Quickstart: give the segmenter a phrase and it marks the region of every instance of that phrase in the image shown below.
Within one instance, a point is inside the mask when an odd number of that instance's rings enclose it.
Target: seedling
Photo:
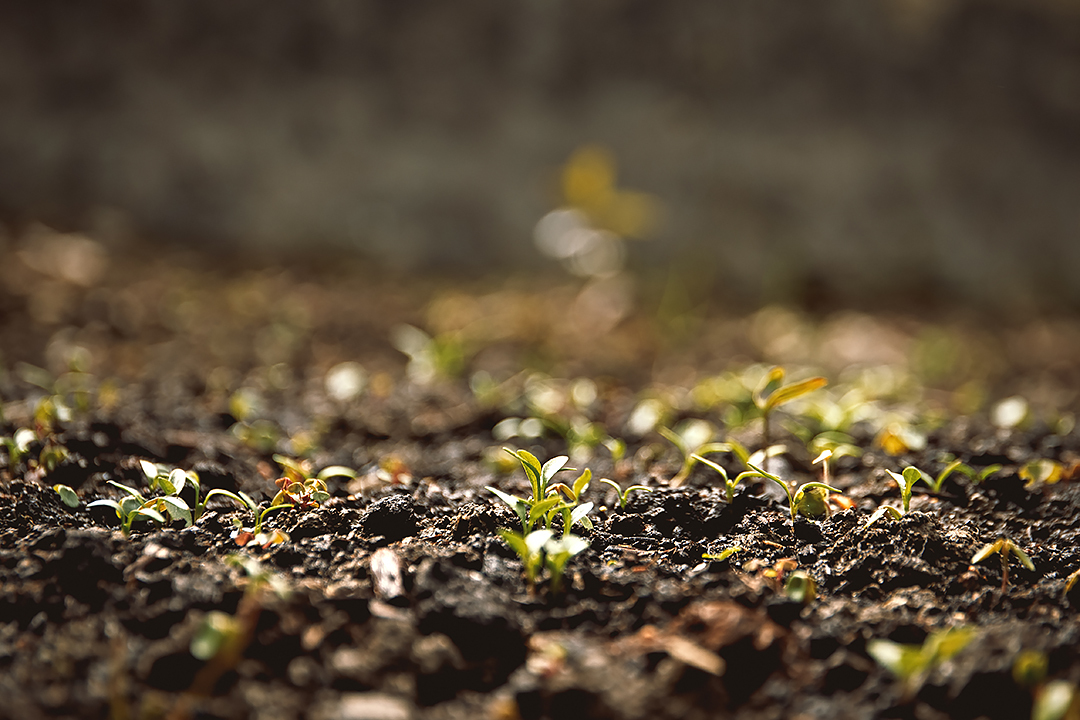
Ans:
[[[557,595],[561,592],[565,567],[570,559],[588,548],[589,543],[576,535],[568,534],[560,538],[548,540],[544,547],[546,558],[546,563],[551,577],[550,584],[551,593]]]
[[[945,481],[954,471],[966,476],[972,483],[978,484],[1002,469],[1002,465],[996,464],[988,466],[978,471],[957,459],[953,459],[945,466],[937,476],[933,478],[923,471],[915,469],[920,474],[920,479],[936,493],[940,493]]]
[[[253,538],[262,535],[262,524],[269,513],[276,510],[292,507],[291,503],[273,504],[261,511],[258,503],[242,491],[236,493],[220,488],[213,488],[202,497],[200,478],[196,472],[169,468],[168,466],[141,460],[140,465],[144,474],[148,479],[151,489],[158,488],[167,495],[159,499],[176,509],[177,514],[170,513],[174,519],[184,519],[189,526],[198,520],[205,513],[208,502],[215,497],[224,497],[253,512],[254,526],[251,532]],[[195,504],[190,507],[180,496],[186,485],[190,485],[194,493]],[[239,531],[244,532],[243,523],[237,519],[233,521]],[[188,514],[184,514],[186,508]]]
[[[702,556],[703,559],[719,562],[726,560],[734,554],[743,550],[743,548],[739,546],[734,546],[724,550],[717,554],[705,553]]]
[[[163,505],[169,508],[173,507],[171,501],[167,501],[163,498],[152,498],[148,500],[141,495],[137,490],[113,481],[107,483],[127,493],[119,502],[111,499],[101,499],[88,504],[88,508],[103,506],[113,508],[121,524],[121,530],[125,538],[129,536],[134,521],[140,518],[148,519],[163,524],[167,521],[159,509]],[[184,505],[183,510],[188,512],[188,517],[190,521],[190,513]],[[179,512],[179,506],[175,509]]]
[[[1052,484],[1061,480],[1065,470],[1062,464],[1047,458],[1040,458],[1029,462],[1020,469],[1019,476],[1025,480],[1025,487],[1029,489],[1045,484]]]
[[[588,548],[588,542],[575,535],[569,534],[558,537],[549,529],[538,530],[523,536],[510,530],[502,529],[498,533],[518,555],[523,564],[530,590],[535,586],[535,582],[542,568],[546,565],[550,574],[551,591],[554,595],[561,592],[565,566],[571,558]]]
[[[550,530],[542,529],[523,535],[507,529],[501,529],[497,532],[518,555],[522,562],[526,573],[526,578],[530,588],[534,587],[535,581],[543,565],[544,557],[543,553],[545,544],[554,537],[554,533]]]
[[[761,477],[766,478],[771,477],[762,471],[755,469],[742,472],[733,479],[730,479],[725,469],[720,465],[696,454],[691,456],[697,461],[705,464],[719,473],[725,482],[727,502],[731,504],[735,490],[739,483],[745,479],[755,477]]]
[[[848,434],[837,431],[825,431],[812,438],[807,446],[812,454],[819,455],[827,450],[832,452],[831,458],[835,460],[845,456],[854,457],[861,457],[864,451],[855,444],[855,440]]]
[[[641,485],[631,485],[624,490],[614,481],[603,477],[600,482],[608,485],[616,491],[617,498],[621,509],[625,509],[629,496],[632,491],[638,490],[646,492],[652,492],[653,488]]]
[[[770,445],[770,418],[773,411],[780,406],[825,386],[828,381],[823,377],[813,377],[799,382],[782,385],[785,371],[780,367],[773,367],[764,377],[752,396],[754,403],[761,412],[763,421],[763,441],[762,448],[766,451],[765,466],[768,466],[768,449]]]
[[[538,459],[527,451],[506,448],[506,451],[518,459],[530,481],[532,496],[528,498],[519,498],[489,486],[487,488],[515,511],[521,521],[523,536],[528,536],[536,522],[543,519],[546,528],[550,529],[555,516],[561,514],[564,520],[563,533],[568,534],[572,526],[579,522],[589,528],[592,526],[586,515],[593,507],[592,503],[577,504],[581,495],[587,487],[591,478],[591,471],[586,469],[571,487],[561,483],[554,485],[550,483],[555,474],[565,469],[568,456],[558,456],[541,465]],[[563,502],[560,492],[564,492],[570,502]]]
[[[829,492],[841,492],[840,490],[821,482],[814,482],[804,483],[793,494],[786,484],[777,476],[751,465],[751,468],[764,477],[772,480],[781,486],[789,498],[790,513],[793,524],[797,513],[812,520],[822,516],[828,516],[829,510],[827,499]]]
[[[877,662],[902,681],[905,695],[909,697],[918,692],[934,668],[953,657],[965,648],[975,636],[974,628],[958,627],[932,632],[921,645],[901,644],[882,639],[871,640],[867,644],[867,651]]]
[[[68,457],[68,450],[51,434],[53,426],[49,425],[37,432],[28,428],[22,428],[18,430],[10,437],[3,438],[2,443],[8,455],[10,466],[14,466],[26,459],[30,468],[39,467],[43,469],[45,473],[51,473],[62,461]],[[36,441],[40,441],[42,445],[37,458],[27,458],[33,445]]]
[[[343,473],[334,468],[329,468],[316,476],[312,476],[310,463],[275,454],[273,458],[283,469],[285,474],[274,482],[280,489],[271,502],[272,506],[290,504],[303,508],[313,507],[329,499],[330,495],[324,478],[337,474],[350,474],[355,478],[355,472],[347,469],[348,473]],[[327,470],[332,470],[331,475],[326,475]]]
[[[1034,565],[1029,556],[1010,539],[1001,536],[998,540],[983,547],[972,557],[971,564],[977,564],[985,560],[995,553],[1000,555],[1002,571],[1002,593],[1007,591],[1009,573],[1009,554],[1015,555],[1021,564],[1029,570],[1034,571]]]
[[[683,459],[683,464],[679,471],[668,484],[672,487],[680,487],[690,475],[690,471],[694,469],[694,463],[699,462],[698,458],[709,453],[728,452],[734,454],[744,466],[750,459],[750,455],[743,446],[733,440],[726,442],[705,442],[691,446],[685,437],[665,427],[655,430],[678,449]]]
[[[62,484],[57,484],[53,486],[53,490],[57,492],[64,504],[72,508],[77,508],[80,502],[78,497],[74,490],[69,486]]]
[[[28,453],[33,442],[38,439],[34,431],[28,428],[21,428],[14,433],[11,437],[6,437],[2,439],[3,444],[7,452],[9,460],[9,465],[14,466],[20,463]]]
[[[281,598],[288,599],[289,588],[281,576],[266,569],[255,559],[232,555],[225,558],[228,564],[242,568],[248,576],[247,584],[234,616],[217,610],[208,612],[192,637],[189,648],[194,657],[205,662],[195,675],[190,687],[174,704],[165,720],[178,720],[191,717],[192,705],[200,698],[209,695],[222,675],[233,669],[240,663],[254,636],[264,605],[263,599],[268,588]]]
[[[902,474],[887,470],[888,474],[900,485],[903,507],[902,511],[892,506],[884,505],[878,508],[871,516],[863,528],[868,528],[877,521],[883,518],[898,520],[904,515],[908,513],[914,484],[925,477],[925,473],[912,466],[905,468]]]
[[[789,599],[807,605],[813,602],[817,597],[817,590],[816,583],[812,577],[806,572],[801,570],[795,570],[790,575],[785,585],[785,593]]]

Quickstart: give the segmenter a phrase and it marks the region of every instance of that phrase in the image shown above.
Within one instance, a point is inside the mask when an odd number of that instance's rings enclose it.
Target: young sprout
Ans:
[[[543,566],[545,545],[553,538],[554,534],[551,530],[543,529],[523,535],[507,529],[501,529],[497,532],[518,555],[523,564],[530,589],[534,587],[535,581]]]
[[[827,485],[830,481],[829,472],[829,461],[833,455],[833,450],[829,449],[824,449],[812,462],[812,464],[821,464],[823,473],[822,482]]]
[[[518,516],[522,524],[522,535],[528,536],[536,522],[542,519],[549,530],[555,516],[562,514],[564,521],[564,533],[568,533],[573,524],[580,522],[591,529],[591,523],[586,516],[593,506],[592,502],[578,505],[578,501],[591,479],[591,471],[586,469],[571,488],[562,483],[553,485],[551,481],[555,474],[565,469],[568,456],[558,456],[541,465],[538,459],[527,451],[506,449],[506,451],[518,459],[529,478],[532,491],[532,498],[520,498],[489,486],[487,488],[511,508]],[[570,501],[565,503],[560,495],[560,491],[565,492]]]
[[[1002,594],[1007,590],[1009,571],[1009,554],[1015,555],[1022,565],[1029,570],[1034,571],[1034,565],[1029,556],[1010,539],[1006,537],[1001,537],[996,541],[986,545],[982,548],[972,557],[971,564],[977,564],[985,560],[995,553],[1000,556],[1002,569]]]
[[[63,484],[57,484],[53,486],[53,490],[58,493],[63,503],[69,507],[73,508],[77,508],[80,502],[76,493],[71,487]]]
[[[761,477],[765,478],[770,477],[761,471],[754,469],[742,472],[733,479],[730,479],[725,469],[718,464],[696,454],[691,456],[695,460],[705,464],[719,473],[725,482],[726,490],[726,499],[728,503],[732,502],[734,492],[739,483],[745,479],[755,477]]]
[[[734,546],[715,554],[711,553],[704,553],[702,556],[703,559],[719,562],[726,560],[735,553],[740,552],[744,549],[739,546]]]
[[[1065,469],[1062,464],[1047,458],[1040,458],[1026,463],[1020,470],[1019,475],[1025,482],[1025,487],[1029,489],[1045,484],[1052,484],[1058,482],[1062,477]]]
[[[548,492],[556,496],[561,492],[567,499],[548,511],[547,527],[550,527],[555,512],[559,512],[563,520],[563,536],[568,535],[573,525],[580,523],[587,529],[591,530],[593,526],[592,521],[588,518],[588,514],[594,506],[593,502],[580,503],[581,496],[588,487],[592,476],[591,470],[586,468],[574,483],[573,487],[568,486],[564,483],[557,483],[549,488]]]
[[[561,592],[565,567],[570,559],[588,548],[589,543],[576,535],[569,534],[557,539],[549,539],[544,546],[546,557],[546,562],[550,575],[550,587],[553,595],[557,595]]]
[[[34,431],[28,428],[21,428],[14,433],[11,437],[6,437],[2,439],[3,444],[7,452],[10,466],[18,465],[29,452],[30,447],[38,438]]]
[[[934,668],[953,657],[965,648],[974,637],[975,632],[972,628],[958,627],[932,632],[926,639],[921,646],[896,643],[888,640],[878,639],[869,641],[866,648],[871,657],[903,682],[905,696],[909,697],[918,692]]]
[[[827,499],[829,492],[841,492],[840,490],[821,482],[813,482],[805,483],[793,494],[786,484],[777,476],[751,465],[751,468],[764,477],[772,480],[782,487],[789,499],[791,520],[794,524],[796,514],[800,514],[809,519],[813,519],[823,516],[828,516],[829,510]]]
[[[789,599],[807,605],[813,602],[817,596],[817,590],[816,583],[812,577],[806,572],[802,570],[795,570],[789,576],[785,586],[785,593]]]
[[[600,482],[608,485],[614,489],[621,509],[625,509],[629,495],[633,491],[638,490],[648,492],[652,492],[653,488],[641,485],[631,485],[624,490],[614,481],[603,477]]]
[[[764,377],[752,396],[754,403],[761,412],[763,421],[763,448],[766,452],[765,467],[768,468],[768,449],[770,445],[770,418],[772,413],[777,407],[823,387],[828,383],[824,377],[814,377],[794,383],[783,385],[784,371],[782,367],[773,367]]]
[[[988,466],[978,471],[957,459],[952,459],[935,478],[931,478],[927,473],[917,470],[923,482],[931,488],[934,493],[939,493],[946,479],[954,472],[958,472],[966,477],[975,484],[979,484],[995,473],[1001,470],[1002,466],[998,464]]]
[[[147,500],[137,490],[110,480],[109,484],[127,493],[119,502],[111,499],[101,499],[88,504],[88,508],[105,506],[114,509],[121,524],[121,531],[125,537],[129,537],[134,521],[141,517],[163,524],[167,521],[156,506],[162,498],[154,498]]]
[[[925,473],[912,466],[905,468],[902,474],[887,470],[885,471],[900,485],[903,507],[902,511],[892,506],[886,505],[880,506],[871,516],[863,528],[868,528],[877,521],[883,518],[898,520],[909,511],[913,485],[921,479],[925,479]]]
[[[706,442],[692,447],[683,436],[665,427],[658,427],[657,432],[676,446],[683,458],[683,463],[679,471],[669,482],[670,487],[680,487],[689,475],[695,462],[698,462],[700,457],[706,454],[721,452],[731,452],[745,465],[749,462],[750,456],[746,449],[739,443],[732,440],[725,442]]]
[[[160,500],[176,510],[176,514],[170,513],[174,519],[184,519],[189,526],[204,515],[209,501],[215,497],[222,497],[230,500],[252,512],[254,523],[252,532],[253,537],[262,534],[262,525],[266,516],[272,511],[293,507],[291,503],[272,504],[266,509],[260,510],[258,503],[244,492],[235,493],[221,488],[212,488],[203,497],[198,472],[171,468],[141,459],[140,465],[152,488],[158,488],[167,495]],[[179,495],[189,484],[194,494],[194,505],[189,507]],[[243,531],[243,523],[238,520],[233,520],[238,529]]]
[[[302,508],[313,507],[328,500],[330,496],[323,474],[312,476],[310,466],[307,461],[301,461],[277,454],[272,457],[286,473],[274,482],[280,489],[270,505],[292,504]]]
[[[853,457],[861,457],[864,451],[855,444],[855,440],[848,434],[837,431],[825,431],[812,438],[807,446],[812,454],[819,455],[826,450],[831,450],[833,460],[846,456]]]

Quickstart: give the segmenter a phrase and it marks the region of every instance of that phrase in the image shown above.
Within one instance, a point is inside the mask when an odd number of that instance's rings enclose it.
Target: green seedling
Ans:
[[[10,466],[17,465],[26,459],[30,467],[41,467],[45,473],[51,473],[69,454],[67,450],[52,433],[52,426],[50,425],[39,433],[27,428],[18,429],[11,437],[2,438],[2,442],[8,456]],[[36,458],[27,458],[34,443],[41,441],[41,449]]]
[[[550,587],[552,594],[558,595],[562,589],[565,567],[569,560],[589,547],[589,543],[576,535],[568,534],[560,538],[548,540],[544,547],[546,562],[550,575]]]
[[[807,606],[817,598],[817,590],[816,583],[812,577],[806,572],[802,570],[795,570],[789,576],[785,586],[785,594],[789,599]]]
[[[518,555],[523,564],[530,589],[534,587],[536,579],[544,563],[544,545],[554,537],[553,531],[545,529],[539,530],[523,535],[507,529],[501,529],[497,532]]]
[[[8,456],[10,466],[14,466],[20,463],[29,453],[31,445],[37,440],[37,436],[34,431],[28,428],[20,428],[10,437],[6,437],[2,439],[3,444]]]
[[[788,486],[777,476],[766,472],[751,464],[751,468],[762,476],[775,482],[783,488],[789,500],[791,518],[793,523],[797,513],[809,519],[815,519],[829,514],[828,499],[828,492],[840,493],[840,490],[821,482],[813,482],[805,483],[792,493]]]
[[[505,448],[506,451],[518,459],[529,478],[532,494],[531,498],[520,498],[489,486],[486,488],[497,496],[517,514],[522,524],[522,535],[528,536],[536,522],[543,520],[546,527],[550,530],[554,517],[561,514],[564,521],[563,533],[567,534],[576,522],[592,528],[586,514],[594,507],[592,503],[577,504],[581,495],[587,487],[591,478],[591,471],[586,469],[571,487],[561,483],[555,484],[551,482],[557,472],[572,469],[564,467],[568,460],[568,456],[558,456],[541,465],[538,459],[527,451]],[[569,500],[564,502],[559,492],[564,492]]]
[[[900,485],[902,500],[902,511],[892,506],[884,505],[878,508],[871,516],[863,528],[868,528],[880,519],[898,520],[904,515],[908,513],[914,484],[925,477],[925,473],[912,466],[905,468],[902,474],[887,470],[888,474]]]
[[[575,535],[568,534],[558,538],[550,529],[542,529],[524,535],[505,529],[500,529],[499,534],[518,555],[524,566],[527,581],[531,592],[542,568],[546,565],[550,574],[551,590],[554,595],[561,592],[565,566],[571,558],[588,548],[588,542]]]
[[[811,439],[807,446],[810,453],[816,456],[827,450],[833,451],[831,456],[834,460],[843,457],[862,457],[863,449],[856,445],[853,437],[843,432],[830,430],[822,432]]]
[[[53,486],[53,490],[58,493],[63,503],[69,507],[76,508],[79,506],[80,502],[78,497],[74,490],[69,486],[62,484],[57,484]]]
[[[975,636],[974,628],[958,627],[932,632],[921,645],[901,644],[882,639],[871,640],[867,644],[867,651],[877,662],[902,681],[905,696],[911,697],[920,689],[934,668],[953,657],[965,648]]]
[[[718,442],[706,442],[692,447],[683,436],[665,427],[658,427],[657,432],[677,447],[683,459],[683,463],[679,471],[669,482],[669,487],[679,487],[685,482],[698,458],[706,454],[722,452],[732,452],[744,466],[749,462],[750,455],[744,447],[736,441]]]
[[[918,470],[921,480],[936,493],[940,493],[945,481],[952,473],[957,472],[963,475],[975,484],[979,484],[995,473],[1001,470],[1002,466],[998,464],[988,466],[978,471],[957,459],[952,459],[937,476],[932,478],[925,472]]]
[[[548,492],[557,496],[561,493],[566,499],[547,512],[547,527],[551,527],[551,521],[557,511],[561,514],[563,521],[563,535],[568,535],[573,525],[580,523],[589,531],[594,527],[588,513],[595,507],[593,502],[580,503],[581,496],[587,489],[591,480],[592,474],[590,469],[585,469],[575,482],[572,487],[560,482],[549,487]]]
[[[127,494],[118,501],[107,499],[101,499],[88,504],[88,508],[104,506],[114,509],[121,524],[121,530],[124,536],[129,537],[134,520],[142,518],[165,524],[166,519],[158,508],[162,505],[172,508],[171,501],[167,501],[163,498],[152,498],[148,500],[140,494],[137,490],[113,481],[108,482]],[[184,505],[183,510],[188,512],[188,519],[191,513]],[[177,512],[181,509],[177,506]]]
[[[347,468],[330,468],[313,477],[309,462],[275,454],[272,458],[284,469],[284,475],[274,482],[280,490],[271,502],[271,506],[284,505],[294,505],[300,508],[314,507],[328,500],[330,495],[324,478],[336,475],[350,475],[355,478],[355,472]],[[326,475],[327,470],[331,471],[331,475]]]
[[[774,367],[763,377],[761,382],[752,395],[754,403],[762,414],[763,426],[763,442],[762,447],[766,452],[765,465],[768,466],[768,457],[767,452],[770,445],[770,419],[773,411],[780,406],[825,386],[828,381],[823,377],[814,377],[794,383],[782,385],[785,373],[781,367]]]
[[[1063,476],[1065,468],[1061,463],[1047,458],[1040,458],[1026,463],[1020,470],[1018,474],[1025,482],[1025,487],[1031,489],[1044,484],[1052,484],[1058,482]]]
[[[703,559],[719,562],[726,560],[735,553],[743,551],[743,548],[739,546],[734,546],[724,550],[717,554],[705,553],[702,556]]]
[[[287,585],[281,576],[266,570],[254,559],[232,555],[225,559],[228,564],[243,568],[248,576],[246,587],[234,615],[216,611],[208,612],[193,636],[189,648],[194,657],[205,662],[195,675],[188,690],[174,703],[165,720],[178,720],[190,718],[195,705],[201,699],[211,694],[222,675],[235,669],[242,660],[255,634],[264,606],[264,598],[267,587],[284,600],[290,594]]]
[[[1021,564],[1030,571],[1034,571],[1034,565],[1029,556],[1010,539],[1005,537],[1001,537],[996,541],[986,545],[972,556],[971,564],[977,564],[985,560],[994,554],[998,554],[1001,560],[1002,574],[1002,593],[1007,591],[1009,572],[1009,554],[1015,555]]]
[[[209,501],[215,497],[225,498],[252,512],[254,521],[253,536],[261,535],[263,522],[269,513],[276,510],[292,507],[291,503],[272,504],[268,508],[261,510],[258,503],[242,491],[236,493],[220,488],[214,488],[202,495],[200,479],[196,471],[187,471],[141,460],[140,466],[151,487],[161,490],[167,496],[159,499],[176,509],[176,514],[170,513],[174,519],[184,519],[189,526],[200,519],[205,512]],[[179,495],[189,484],[192,488],[195,500],[194,505],[189,507]],[[235,518],[234,523],[239,531],[243,531],[243,522]],[[189,514],[184,514],[184,507]]]
[[[627,447],[625,442],[621,439],[607,436],[601,442],[611,455],[613,462],[618,463],[625,455]]]
[[[637,490],[647,492],[652,492],[653,488],[641,485],[631,485],[624,490],[614,481],[603,477],[599,482],[606,484],[614,489],[616,493],[620,508],[625,509],[631,492]]]
[[[745,479],[756,477],[768,478],[770,476],[756,469],[752,469],[741,473],[733,479],[730,479],[725,469],[718,464],[696,454],[691,456],[698,462],[705,464],[719,473],[725,482],[727,503],[731,503],[733,498],[736,487]]]

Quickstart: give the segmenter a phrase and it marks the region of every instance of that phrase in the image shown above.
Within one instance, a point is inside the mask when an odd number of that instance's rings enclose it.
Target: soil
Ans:
[[[542,298],[502,293],[493,311],[479,291],[394,281],[360,282],[354,271],[230,270],[195,262],[113,260],[109,274],[86,288],[49,279],[64,301],[51,307],[12,271],[0,293],[5,437],[30,426],[46,390],[30,382],[29,362],[59,376],[76,347],[88,354],[91,402],[56,423],[50,438],[68,454],[53,470],[2,456],[0,493],[0,717],[423,719],[478,718],[1022,718],[1031,715],[1032,692],[1013,679],[1013,665],[1021,649],[1045,652],[1048,677],[1080,683],[1080,587],[1065,593],[1066,576],[1080,568],[1080,436],[1065,423],[996,428],[983,412],[945,416],[927,433],[925,448],[892,456],[880,449],[868,422],[848,429],[863,455],[838,459],[831,481],[850,502],[823,519],[793,519],[777,487],[744,482],[729,503],[714,471],[697,465],[682,487],[670,486],[682,458],[653,432],[637,437],[629,428],[637,399],[664,389],[696,358],[718,353],[716,336],[704,330],[670,352],[645,320],[631,316],[585,345],[585,329],[561,326],[577,290],[559,286]],[[583,464],[599,476],[649,486],[620,509],[613,492],[595,481],[586,494],[596,505],[588,549],[569,562],[564,593],[553,593],[545,575],[530,589],[520,560],[496,532],[519,521],[485,486],[527,494],[523,472],[499,470],[498,448],[512,444],[545,459],[568,451],[563,436],[496,440],[500,421],[526,411],[520,401],[493,403],[476,390],[478,367],[511,387],[516,376],[500,371],[545,363],[549,377],[594,377],[598,394],[587,415],[629,446],[619,462],[599,446]],[[277,490],[274,452],[298,455],[302,449],[316,469],[343,464],[359,475],[328,480],[329,501],[268,514],[265,528],[287,533],[285,542],[240,544],[233,520],[251,526],[250,513],[219,497],[194,525],[140,523],[125,537],[112,510],[87,504],[121,495],[109,480],[145,489],[140,459],[197,471],[204,487],[246,492],[265,506]],[[423,383],[387,340],[398,321],[437,328],[447,317],[478,306],[521,321],[469,350],[465,372]],[[921,644],[934,630],[970,625],[975,637],[958,655],[906,686],[870,657],[871,639]],[[868,516],[884,501],[899,506],[899,488],[888,472],[912,464],[936,473],[946,450],[977,469],[999,462],[1004,469],[978,485],[954,473],[936,494],[919,485],[906,516],[866,527]],[[1005,535],[1031,555],[1034,572],[1013,561],[1005,588],[998,560],[971,565],[976,550]],[[232,617],[233,643],[205,661],[192,655],[192,639],[209,617]],[[820,479],[820,467],[786,430],[787,451],[771,467],[794,484]],[[346,402],[330,396],[322,379],[343,360],[362,363],[368,387]],[[1036,486],[1019,477],[1022,466],[1039,457],[1060,462],[1064,480]],[[782,580],[796,568],[813,577],[817,594],[804,603],[790,598]],[[722,366],[768,355],[734,339],[718,361]],[[277,579],[269,583],[227,559],[254,558]],[[757,448],[761,424],[752,422],[728,432]],[[1004,385],[1032,369],[999,362],[996,376]],[[82,503],[70,509],[51,487],[72,486]],[[670,420],[721,415],[681,406]],[[722,561],[702,558],[735,547],[742,549]],[[44,430],[29,448],[31,460],[43,449]]]

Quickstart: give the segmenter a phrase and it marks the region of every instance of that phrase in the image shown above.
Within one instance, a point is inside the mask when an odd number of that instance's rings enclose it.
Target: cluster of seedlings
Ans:
[[[852,506],[831,480],[831,462],[864,452],[844,429],[858,417],[856,408],[820,405],[811,413],[820,422],[788,425],[789,433],[804,441],[821,473],[821,479],[795,486],[781,478],[774,461],[789,449],[773,442],[777,410],[826,386],[825,378],[816,377],[785,384],[784,369],[774,368],[761,374],[738,408],[739,419],[759,418],[761,446],[753,452],[731,435],[719,442],[692,420],[673,430],[663,424],[665,412],[659,403],[641,403],[630,422],[639,422],[638,435],[653,430],[672,444],[682,458],[677,473],[666,483],[671,489],[682,486],[699,463],[719,475],[729,505],[742,485],[761,480],[782,488],[793,527],[798,516],[812,521],[829,516],[831,506]],[[146,484],[144,489],[109,480],[120,497],[95,499],[86,507],[111,509],[125,537],[138,525],[195,524],[215,498],[238,506],[250,520],[234,519],[236,544],[268,547],[290,539],[282,530],[265,531],[264,524],[269,514],[289,508],[308,509],[324,503],[332,497],[326,482],[332,477],[357,478],[355,469],[331,465],[314,474],[310,461],[274,454],[282,473],[276,482],[277,493],[269,502],[259,503],[248,494],[217,488],[204,492],[197,472],[141,460],[140,465]],[[519,497],[490,486],[486,488],[515,513],[521,527],[499,529],[499,535],[519,558],[531,594],[546,571],[551,598],[564,592],[567,564],[588,548],[595,504],[584,499],[593,481],[591,469],[583,469],[573,480],[559,481],[557,475],[572,471],[570,456],[560,455],[543,462],[527,450],[503,448],[528,478],[530,493]],[[601,424],[565,414],[546,404],[544,381],[528,380],[513,402],[525,404],[525,417],[508,416],[494,428],[495,439],[534,439],[552,432],[564,438],[572,456],[587,457],[599,447],[607,448],[615,465],[624,460],[627,443],[608,434]],[[53,385],[34,410],[34,425],[1,439],[11,467],[23,463],[28,471],[46,475],[68,456],[56,429],[76,394],[66,396]],[[867,652],[901,680],[907,692],[915,692],[933,668],[962,650],[973,634],[969,628],[956,628],[931,635],[922,646],[903,646],[883,640],[872,642]],[[948,477],[958,475],[977,485],[1003,469],[997,464],[976,468],[950,456],[936,476],[912,465],[888,474],[900,488],[900,506],[881,504],[866,521],[863,528],[898,520],[909,512],[914,486],[921,481],[933,494],[940,494]],[[403,331],[396,344],[410,356],[410,373],[426,378],[460,371],[462,348]],[[1045,677],[1029,682],[1042,718],[1066,718],[1080,696],[1070,683],[1045,682]],[[233,617],[208,618],[191,649],[199,658],[214,658],[245,632]],[[814,578],[794,565],[781,564],[763,570],[790,599],[809,604],[818,595]],[[1003,536],[974,553],[970,562],[976,565],[996,554],[1000,557],[1003,594],[1008,588],[1010,558],[1014,557],[1029,570],[1035,570],[1031,558],[1010,538]],[[874,442],[889,455],[910,451],[923,442],[912,425],[899,421],[884,423]],[[1032,484],[1055,482],[1061,475],[1061,466],[1052,460],[1036,460],[1021,467],[1019,475]],[[254,447],[261,446],[257,430],[240,400],[234,397],[237,437]],[[652,492],[656,488],[601,478],[624,511],[633,492]],[[508,403],[500,386],[475,377],[472,387],[479,402],[497,405]],[[596,388],[583,383],[568,388],[571,404],[587,405]],[[74,508],[81,504],[74,489],[60,484],[53,486],[64,504]],[[734,547],[702,557],[708,561],[725,561],[743,548]],[[733,473],[709,456],[730,455],[742,469]],[[1079,570],[1067,579],[1067,588],[1078,582]]]

